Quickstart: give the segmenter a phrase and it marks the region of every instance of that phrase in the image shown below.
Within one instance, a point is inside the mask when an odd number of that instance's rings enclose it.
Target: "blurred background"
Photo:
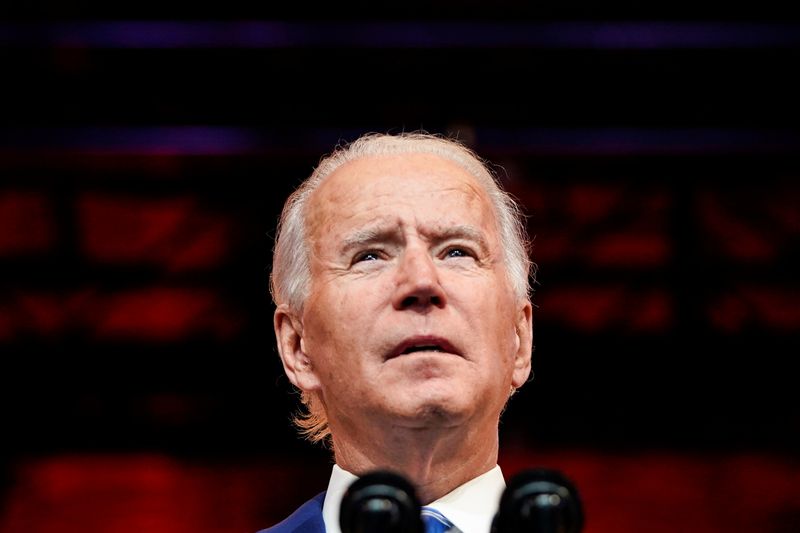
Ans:
[[[206,6],[39,1],[0,10],[0,96],[0,533],[250,532],[271,525],[326,486],[331,462],[328,452],[298,440],[288,420],[297,402],[274,349],[268,279],[276,220],[284,199],[334,145],[368,132],[429,131],[457,136],[497,165],[500,178],[525,206],[536,264],[534,380],[515,396],[501,423],[501,463],[507,476],[536,465],[557,468],[573,479],[583,495],[588,532],[800,532],[800,423],[793,361],[800,353],[800,303],[796,271],[800,266],[800,24],[769,2],[736,6],[617,2],[572,11],[514,0],[470,2],[249,5],[235,2]]]

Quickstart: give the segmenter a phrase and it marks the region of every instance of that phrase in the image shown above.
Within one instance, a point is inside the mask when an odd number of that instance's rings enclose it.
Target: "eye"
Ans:
[[[354,259],[354,263],[362,262],[367,261],[376,261],[380,259],[379,252],[375,251],[366,251],[358,254]]]
[[[446,249],[445,256],[450,258],[471,257],[474,255],[470,251],[465,248],[459,247],[453,247]]]

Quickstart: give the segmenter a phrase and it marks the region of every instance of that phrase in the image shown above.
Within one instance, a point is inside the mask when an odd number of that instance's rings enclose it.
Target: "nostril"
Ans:
[[[404,297],[401,302],[400,307],[404,309],[420,306],[430,306],[441,307],[442,303],[442,298],[436,295],[425,298],[415,295]]]
[[[402,308],[407,308],[413,306],[418,300],[419,299],[415,296],[409,296],[405,298],[404,298],[401,303]]]

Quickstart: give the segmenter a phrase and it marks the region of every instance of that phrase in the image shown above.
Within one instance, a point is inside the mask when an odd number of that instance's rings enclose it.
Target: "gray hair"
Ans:
[[[346,163],[367,156],[419,153],[433,154],[455,162],[474,176],[487,192],[494,210],[508,274],[513,291],[518,299],[528,299],[530,295],[530,276],[532,264],[529,258],[529,241],[522,212],[517,202],[499,186],[496,176],[489,164],[457,140],[423,132],[394,134],[365,134],[351,143],[337,146],[331,154],[324,156],[311,175],[288,198],[282,211],[277,229],[270,286],[271,293],[276,305],[286,304],[293,312],[301,313],[311,285],[311,272],[306,230],[307,205],[313,193],[329,175]],[[301,400],[306,410],[296,415],[294,421],[302,434],[314,443],[324,440],[330,435],[324,408],[315,394],[301,391]]]

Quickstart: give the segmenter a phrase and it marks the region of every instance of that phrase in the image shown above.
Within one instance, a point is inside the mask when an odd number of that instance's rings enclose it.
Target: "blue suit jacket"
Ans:
[[[324,491],[310,500],[305,503],[286,519],[279,523],[269,528],[260,531],[257,533],[325,533],[325,529],[322,512],[325,495]]]

